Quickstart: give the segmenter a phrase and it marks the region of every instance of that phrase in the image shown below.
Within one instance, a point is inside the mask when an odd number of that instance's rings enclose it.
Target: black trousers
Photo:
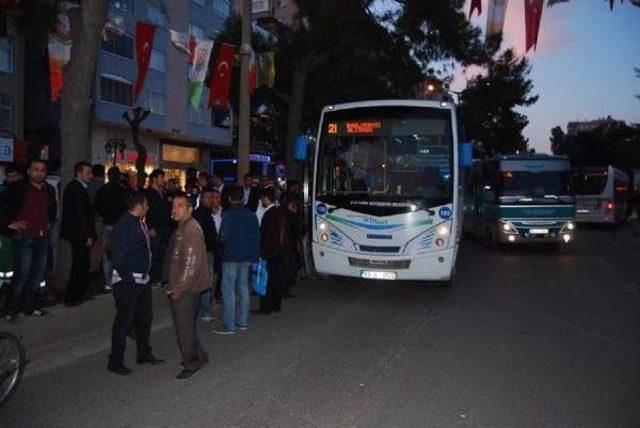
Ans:
[[[90,248],[86,246],[86,242],[71,242],[72,248],[72,266],[69,279],[66,290],[65,297],[65,301],[68,303],[76,303],[81,302],[84,300],[89,283],[90,257]]]
[[[167,231],[162,231],[154,238],[152,238],[150,243],[151,247],[152,258],[150,274],[150,279],[152,283],[161,281],[163,280],[164,266],[166,261],[165,259],[170,236]]]
[[[268,276],[265,296],[260,298],[260,312],[269,312],[274,311],[278,313],[281,309],[282,293],[283,293],[286,274],[285,268],[286,256],[276,256],[266,260]]]
[[[209,362],[209,358],[206,352],[201,345],[197,333],[196,324],[196,320],[198,313],[200,294],[186,294],[178,300],[171,300],[171,305],[172,315],[178,343],[183,359],[183,364],[185,369],[198,370]]]
[[[112,334],[112,346],[109,361],[116,364],[123,362],[127,336],[132,327],[136,337],[137,359],[143,359],[151,355],[151,348],[149,344],[152,319],[152,292],[149,285],[137,285],[126,282],[115,283],[112,292],[116,306],[116,315],[113,323]]]

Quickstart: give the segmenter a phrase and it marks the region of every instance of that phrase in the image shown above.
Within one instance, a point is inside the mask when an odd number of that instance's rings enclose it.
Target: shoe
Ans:
[[[122,363],[116,364],[109,363],[107,367],[108,371],[112,372],[119,375],[124,376],[130,375],[133,371],[129,369],[123,364]]]
[[[236,330],[243,331],[249,330],[248,329],[249,327],[247,326],[236,326]]]
[[[112,287],[108,285],[105,285],[104,288],[104,292],[107,293],[111,293],[112,291]]]
[[[213,328],[213,333],[221,335],[229,335],[234,334],[234,331],[225,329],[223,326],[217,326]]]
[[[47,316],[51,314],[50,312],[44,309],[36,309],[30,314],[26,314],[27,316],[40,317]]]
[[[149,355],[141,359],[137,359],[137,364],[139,365],[147,363],[147,364],[156,365],[164,363],[165,361],[164,359],[158,358],[152,355]]]
[[[205,315],[205,316],[200,317],[200,320],[204,322],[209,322],[213,321],[214,318],[213,317],[209,315]]]
[[[190,378],[194,374],[198,371],[193,369],[188,369],[184,368],[176,377],[177,379],[182,380]]]

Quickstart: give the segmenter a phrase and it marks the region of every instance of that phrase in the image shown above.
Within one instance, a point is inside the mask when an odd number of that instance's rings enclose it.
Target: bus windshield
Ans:
[[[317,182],[318,198],[324,200],[347,196],[352,199],[415,201],[421,205],[434,206],[451,202],[453,189],[452,163],[453,159],[453,144],[450,111],[429,108],[407,107],[378,107],[347,110],[325,113],[317,167]]]
[[[546,196],[563,196],[570,195],[569,171],[542,171],[538,172],[520,171],[502,171],[502,187],[501,196],[519,196],[535,198],[542,198]]]
[[[603,193],[607,184],[608,176],[606,171],[596,172],[574,171],[572,176],[573,186],[576,195],[595,195]]]

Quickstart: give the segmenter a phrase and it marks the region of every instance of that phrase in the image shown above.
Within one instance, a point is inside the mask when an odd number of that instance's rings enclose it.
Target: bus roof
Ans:
[[[354,102],[331,105],[325,106],[322,111],[323,114],[327,112],[341,110],[372,107],[383,107],[387,106],[396,107],[416,107],[433,108],[445,110],[454,110],[455,106],[453,102],[447,101],[419,100],[415,99],[388,99],[384,100],[371,100]]]

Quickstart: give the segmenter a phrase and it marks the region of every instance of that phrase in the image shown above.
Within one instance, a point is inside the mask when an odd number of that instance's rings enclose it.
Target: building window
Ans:
[[[147,108],[151,110],[154,114],[165,115],[166,113],[166,102],[165,95],[157,92],[149,91],[147,94]]]
[[[113,103],[128,106],[132,106],[132,92],[133,88],[131,82],[118,76],[108,75],[102,75],[100,84],[101,100],[105,102]]]
[[[206,0],[192,0],[192,2],[200,6],[205,6]]]
[[[166,18],[164,13],[161,8],[153,4],[149,3],[147,5],[147,19],[152,23],[159,26],[165,26],[165,20]]]
[[[0,94],[0,129],[13,129],[13,116],[12,118],[13,110],[13,101],[11,96]]]
[[[189,23],[189,28],[188,26],[190,36],[194,36],[201,39],[206,39],[205,29],[202,27],[198,25],[193,23]]]
[[[202,124],[204,123],[204,119],[203,110],[201,106],[195,108],[192,106],[188,106],[187,111],[187,115],[188,121],[193,123]]]
[[[229,109],[224,109],[215,105],[212,109],[212,122],[213,126],[223,128],[231,128],[231,113]]]
[[[165,52],[153,48],[151,55],[150,63],[150,67],[155,70],[162,72],[166,72],[166,56]]]
[[[11,73],[13,72],[14,48],[14,42],[13,38],[7,37],[3,38],[0,38],[0,72]]]
[[[227,18],[229,17],[230,13],[230,2],[227,0],[213,0],[213,5],[214,11],[226,19]]]
[[[124,14],[131,13],[133,13],[133,0],[110,0],[110,4],[112,8]]]
[[[162,144],[162,160],[165,162],[170,162],[187,163],[196,164],[200,163],[200,153],[199,149],[190,147],[179,146],[167,144]]]
[[[107,41],[102,40],[102,50],[121,57],[129,59],[133,59],[133,37],[126,35],[122,35],[124,36],[114,38]]]

